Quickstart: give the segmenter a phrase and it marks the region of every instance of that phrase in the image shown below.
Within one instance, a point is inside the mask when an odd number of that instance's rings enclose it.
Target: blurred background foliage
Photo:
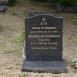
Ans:
[[[33,0],[35,1],[39,1],[52,3],[58,3],[63,6],[71,6],[75,4],[76,2],[77,4],[77,0]]]

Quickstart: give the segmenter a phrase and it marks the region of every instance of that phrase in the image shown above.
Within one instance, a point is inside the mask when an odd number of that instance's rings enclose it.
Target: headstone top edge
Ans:
[[[39,16],[45,15],[57,18],[62,19],[64,18],[62,17],[56,16],[49,14],[37,14],[35,15],[26,17],[25,19],[29,19]]]

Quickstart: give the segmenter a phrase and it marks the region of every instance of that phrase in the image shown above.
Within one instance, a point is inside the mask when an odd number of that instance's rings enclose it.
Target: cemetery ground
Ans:
[[[4,13],[0,13],[0,77],[76,77],[77,75],[77,70],[73,68],[74,61],[77,57],[77,14],[67,13],[58,13],[53,9],[45,3],[39,3],[26,1],[21,3],[19,2],[12,7],[7,7],[7,11]],[[46,13],[58,16],[63,17],[63,24],[64,28],[63,26],[64,31],[63,36],[63,57],[67,63],[68,72],[66,73],[57,74],[47,73],[38,73],[28,72],[22,73],[21,70],[23,58],[22,57],[23,46],[24,42],[25,28],[25,18],[28,13],[29,12],[31,11],[34,12],[39,12]]]

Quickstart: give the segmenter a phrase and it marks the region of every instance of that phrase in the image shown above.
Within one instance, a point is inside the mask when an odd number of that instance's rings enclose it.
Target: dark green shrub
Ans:
[[[58,3],[63,6],[71,6],[75,4],[76,2],[77,4],[77,0],[34,0],[37,1],[49,2],[52,3],[50,2],[54,3]]]
[[[7,0],[7,5],[12,6],[14,5],[15,1],[16,0]]]
[[[77,1],[77,0],[46,0],[49,2],[59,3],[60,5],[65,6],[70,6],[74,5]]]
[[[46,1],[51,3],[56,1],[54,0],[46,0]]]
[[[32,0],[35,1],[46,2],[48,0]]]
[[[76,2],[76,0],[57,0],[58,3],[63,6],[71,6],[75,4]]]

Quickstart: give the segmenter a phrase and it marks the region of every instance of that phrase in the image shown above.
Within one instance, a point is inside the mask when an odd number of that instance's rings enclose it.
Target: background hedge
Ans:
[[[34,0],[37,1],[49,2],[52,3],[50,2],[54,3],[58,3],[63,6],[71,6],[75,4],[76,2],[77,4],[77,0]]]

